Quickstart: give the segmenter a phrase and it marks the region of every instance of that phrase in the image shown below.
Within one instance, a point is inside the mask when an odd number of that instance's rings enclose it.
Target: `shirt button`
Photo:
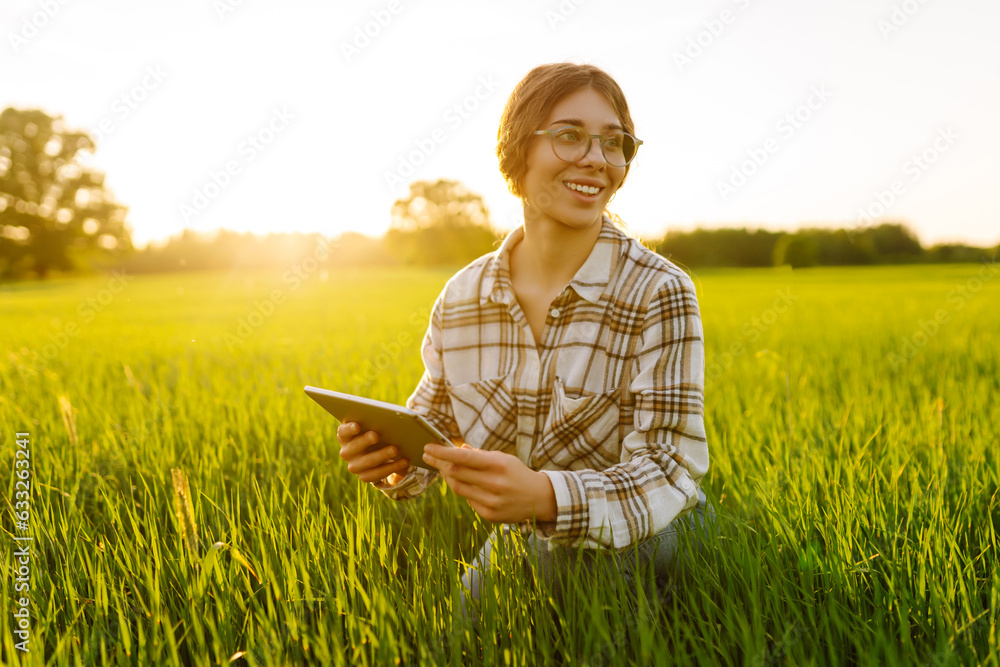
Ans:
[[[680,483],[680,487],[686,491],[690,491],[693,487],[691,480],[683,479]]]
[[[525,427],[529,429],[533,429],[535,425],[536,421],[534,417],[525,417],[524,420]]]
[[[553,318],[558,318],[560,314],[560,310],[558,308],[554,308],[551,310],[551,314]]]

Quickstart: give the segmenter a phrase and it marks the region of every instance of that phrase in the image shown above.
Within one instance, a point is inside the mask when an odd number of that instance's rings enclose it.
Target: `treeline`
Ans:
[[[264,235],[224,231],[210,236],[187,230],[161,245],[150,245],[123,258],[115,266],[132,273],[245,268],[283,268],[310,255],[321,260],[324,267],[394,265],[459,266],[499,246],[504,234],[482,227],[440,225],[404,230],[395,227],[378,239],[350,231],[332,239],[317,233],[275,233]],[[926,249],[904,224],[884,224],[859,230],[812,228],[789,232],[727,228],[668,232],[662,240],[652,244],[657,252],[682,265],[693,268],[736,267],[866,265],[900,263],[961,263],[995,259],[1000,247],[982,248],[956,244],[936,245]]]
[[[323,265],[328,267],[350,264],[382,264],[395,263],[394,259],[387,256],[381,240],[350,232],[333,239],[317,233],[284,232],[261,235],[224,230],[211,234],[186,230],[161,244],[151,244],[120,259],[114,266],[130,273],[142,273],[220,269],[255,269],[282,268],[310,256],[322,261]]]
[[[307,257],[313,257],[325,267],[409,265],[436,266],[447,265],[460,266],[499,246],[503,235],[488,230],[452,229],[443,228],[435,230],[424,229],[408,231],[391,229],[381,237],[370,237],[354,232],[347,232],[335,237],[327,237],[318,233],[284,232],[259,235],[248,232],[241,233],[225,230],[210,234],[186,230],[160,244],[151,244],[112,263],[105,263],[100,269],[118,268],[130,273],[144,273],[217,269],[262,269],[287,267]]]
[[[351,231],[331,239],[320,234],[276,233],[263,236],[225,231],[210,236],[186,230],[162,245],[148,247],[125,258],[121,267],[134,273],[219,268],[245,268],[286,267],[300,259],[312,257],[327,267],[388,265],[393,264],[431,266],[462,265],[498,247],[504,236],[489,224],[489,214],[481,197],[468,191],[460,182],[442,179],[434,182],[418,181],[411,183],[409,196],[393,203],[391,227],[381,238],[372,238]]]
[[[983,248],[957,244],[942,244],[924,248],[912,231],[904,224],[886,223],[876,226],[848,229],[806,228],[791,232],[726,228],[668,232],[655,246],[657,253],[690,267],[763,267],[789,265],[795,268],[818,266],[915,263],[974,262],[995,258],[1000,247]]]

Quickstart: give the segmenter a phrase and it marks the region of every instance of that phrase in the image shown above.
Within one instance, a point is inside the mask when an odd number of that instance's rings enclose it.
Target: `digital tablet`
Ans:
[[[395,445],[399,451],[399,455],[408,459],[411,465],[429,470],[437,470],[422,460],[424,446],[429,443],[439,443],[445,446],[454,446],[451,440],[415,411],[403,406],[310,386],[305,386],[305,393],[331,414],[343,423],[356,422],[361,426],[359,434],[375,430],[379,435],[379,441],[370,449],[377,449],[387,445]]]

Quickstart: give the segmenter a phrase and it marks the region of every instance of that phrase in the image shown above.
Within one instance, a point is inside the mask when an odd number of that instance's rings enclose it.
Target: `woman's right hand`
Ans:
[[[364,482],[376,482],[385,479],[391,484],[397,484],[409,467],[409,461],[404,458],[397,458],[398,448],[392,445],[377,447],[372,447],[378,444],[378,434],[372,430],[359,435],[360,425],[355,422],[345,422],[338,427],[337,438],[341,445],[340,457],[347,462],[348,471],[356,475]]]

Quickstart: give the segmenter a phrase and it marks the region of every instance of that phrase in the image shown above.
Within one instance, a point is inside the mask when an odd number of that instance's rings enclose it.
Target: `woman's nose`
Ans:
[[[594,164],[596,167],[599,162],[602,167],[606,162],[602,150],[600,139],[599,137],[591,137],[587,151],[579,161],[588,164]]]

